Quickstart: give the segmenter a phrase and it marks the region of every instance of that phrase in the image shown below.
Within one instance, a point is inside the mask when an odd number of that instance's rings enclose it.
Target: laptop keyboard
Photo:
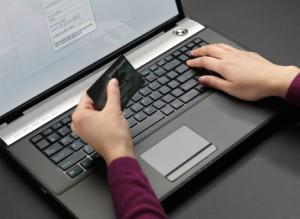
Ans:
[[[171,117],[175,117],[184,108],[188,108],[194,99],[206,91],[204,87],[200,85],[197,79],[200,73],[189,68],[185,63],[189,59],[191,50],[208,44],[199,38],[196,38],[172,53],[167,55],[149,67],[140,72],[146,82],[142,89],[130,100],[124,112],[124,116],[127,120],[132,133],[132,137],[135,138],[158,123],[163,124]],[[71,131],[71,113],[53,125],[32,138],[31,141],[37,148],[70,178],[73,179],[81,175],[94,166],[94,160],[98,158],[98,155],[91,146],[86,143]]]

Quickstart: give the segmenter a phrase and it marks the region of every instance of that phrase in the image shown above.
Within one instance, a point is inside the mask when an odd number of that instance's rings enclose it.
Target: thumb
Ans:
[[[228,91],[230,84],[231,83],[221,78],[214,76],[203,76],[199,78],[200,83],[206,86],[219,90],[226,92]]]
[[[114,78],[115,79],[110,80],[110,81],[107,86],[107,100],[105,108],[113,109],[116,110],[121,111],[121,107],[120,92],[118,80]]]

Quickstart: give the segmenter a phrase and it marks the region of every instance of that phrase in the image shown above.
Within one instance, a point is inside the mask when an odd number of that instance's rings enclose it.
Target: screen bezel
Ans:
[[[116,58],[120,55],[128,51],[162,31],[168,29],[176,24],[180,20],[182,20],[185,16],[182,5],[181,0],[175,0],[179,14],[171,18],[165,22],[153,29],[122,47],[88,66],[57,84],[49,88],[48,89],[10,111],[1,116],[0,117],[0,124],[5,123],[9,123],[17,118],[22,115],[23,112],[27,110],[33,106],[46,99],[75,82],[79,80],[108,63]]]

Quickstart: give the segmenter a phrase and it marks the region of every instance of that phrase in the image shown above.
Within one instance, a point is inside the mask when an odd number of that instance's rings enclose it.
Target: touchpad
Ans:
[[[179,167],[198,153],[211,144],[195,132],[189,128],[185,126],[183,126],[154,146],[142,154],[141,157],[149,164],[164,176],[166,176]]]

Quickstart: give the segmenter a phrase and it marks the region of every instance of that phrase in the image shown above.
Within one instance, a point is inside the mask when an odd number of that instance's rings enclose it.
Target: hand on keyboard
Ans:
[[[72,126],[73,131],[89,144],[94,147],[97,152],[104,158],[107,164],[108,164],[117,158],[126,156],[129,157],[134,157],[133,147],[128,124],[121,111],[120,100],[120,93],[117,80],[113,79],[109,84],[107,90],[108,97],[105,108],[101,111],[95,110],[92,100],[85,94],[82,98],[72,117],[73,121]]]
[[[199,78],[200,82],[206,86],[221,90],[231,95],[244,100],[253,101],[259,100],[269,96],[285,97],[290,84],[295,77],[300,72],[299,68],[292,66],[281,66],[274,64],[256,53],[240,50],[224,44],[215,44],[213,45],[205,46],[192,51],[192,55],[197,58],[187,61],[187,64],[191,67],[195,67],[204,68],[219,73],[222,78],[207,75]]]

